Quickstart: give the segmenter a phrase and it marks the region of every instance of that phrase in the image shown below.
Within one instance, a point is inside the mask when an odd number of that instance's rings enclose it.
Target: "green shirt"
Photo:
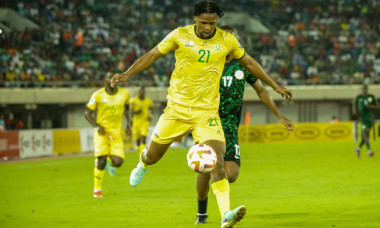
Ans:
[[[356,97],[356,106],[358,111],[360,115],[360,120],[361,122],[366,121],[373,121],[374,117],[374,115],[371,109],[368,108],[368,105],[376,105],[376,101],[374,95],[370,94],[365,95],[361,94]]]
[[[246,86],[246,82],[251,84],[256,82],[257,80],[254,76],[245,69],[236,61],[232,60],[231,62],[225,64],[224,69],[220,83],[220,99],[219,114],[222,120],[223,129],[229,125],[238,125],[240,122],[243,100],[244,91]]]

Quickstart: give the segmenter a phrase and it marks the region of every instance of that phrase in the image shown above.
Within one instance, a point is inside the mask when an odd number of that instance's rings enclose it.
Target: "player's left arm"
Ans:
[[[283,116],[279,110],[275,103],[271,97],[269,93],[266,89],[262,84],[260,80],[256,80],[256,82],[250,84],[255,90],[255,91],[262,102],[273,112],[285,127],[287,130],[292,131],[294,130],[294,124],[288,119]]]
[[[276,92],[280,94],[287,99],[291,99],[292,97],[292,92],[286,88],[277,84],[269,75],[265,73],[260,64],[252,57],[247,53],[245,53],[245,54],[242,58],[237,60],[244,68],[257,78],[261,80],[273,88]]]
[[[124,115],[125,113],[126,121],[126,127],[125,131],[127,136],[131,136],[131,128],[130,113],[130,106],[127,102],[125,105]]]

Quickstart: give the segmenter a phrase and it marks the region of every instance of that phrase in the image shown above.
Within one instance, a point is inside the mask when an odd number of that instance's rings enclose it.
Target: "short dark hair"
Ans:
[[[236,33],[235,29],[228,25],[223,25],[219,27],[220,29],[225,30],[229,30],[234,32],[235,33]]]
[[[201,3],[195,4],[193,14],[194,16],[198,16],[202,14],[203,13],[215,13],[221,18],[224,14],[221,10],[218,5],[213,2],[209,1],[202,1]]]

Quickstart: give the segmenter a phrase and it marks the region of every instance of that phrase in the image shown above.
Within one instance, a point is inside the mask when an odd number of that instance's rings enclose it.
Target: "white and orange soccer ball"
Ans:
[[[209,146],[205,144],[197,144],[192,146],[189,150],[187,154],[187,159],[188,165],[190,168],[192,170],[199,173],[205,173],[209,172],[214,168],[216,164],[217,158],[215,151]]]

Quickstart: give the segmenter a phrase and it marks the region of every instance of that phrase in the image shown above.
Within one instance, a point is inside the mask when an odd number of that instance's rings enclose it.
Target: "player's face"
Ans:
[[[104,86],[108,88],[109,89],[114,89],[111,85],[111,81],[112,77],[107,75],[104,80]],[[117,87],[116,85],[115,88]]]
[[[194,16],[194,19],[196,23],[196,32],[198,36],[205,39],[210,38],[214,33],[218,19],[218,17],[216,13],[203,13],[198,16]]]
[[[143,86],[139,91],[139,96],[141,97],[145,97],[145,89]]]

